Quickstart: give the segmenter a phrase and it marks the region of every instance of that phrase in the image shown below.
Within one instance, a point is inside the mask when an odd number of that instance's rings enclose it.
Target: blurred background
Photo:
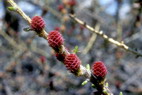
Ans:
[[[142,0],[14,0],[18,5],[28,16],[32,17],[36,15],[43,17],[46,23],[46,31],[49,32],[53,30],[58,30],[62,33],[65,40],[65,46],[71,53],[75,46],[79,46],[79,51],[77,54],[80,58],[84,66],[88,64],[92,65],[94,61],[103,61],[106,65],[108,69],[107,81],[108,81],[110,89],[115,95],[119,95],[119,92],[122,91],[124,95],[142,95],[142,61],[141,57],[139,57],[120,48],[119,48],[100,37],[92,33],[86,29],[82,26],[76,23],[69,18],[68,13],[76,14],[77,17],[99,31],[101,30],[110,37],[111,37],[119,41],[123,41],[129,46],[137,51],[141,52],[142,48]],[[9,5],[5,2],[8,0],[0,0],[0,95],[91,95],[96,90],[91,87],[91,83],[86,84],[85,86],[81,86],[81,84],[84,80],[84,78],[76,77],[66,70],[65,66],[61,62],[57,61],[53,50],[49,46],[46,40],[37,36],[33,31],[27,32],[26,33],[25,28],[29,27],[26,21],[21,17],[17,13],[8,11],[7,8]]]

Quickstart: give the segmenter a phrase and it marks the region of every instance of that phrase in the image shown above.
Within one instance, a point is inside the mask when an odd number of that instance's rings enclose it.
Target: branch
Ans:
[[[8,3],[17,10],[14,11],[16,12],[22,16],[24,20],[25,19],[27,21],[30,26],[31,20],[24,12],[23,12],[13,0],[8,0]],[[88,71],[85,67],[81,65],[81,69],[82,73],[81,71],[80,76],[83,76],[87,78],[90,78],[90,71]],[[44,29],[41,34],[36,34],[39,35],[41,37],[45,38],[47,41],[48,34]],[[66,49],[64,45],[62,45],[61,50],[62,51],[66,54],[70,54]]]
[[[30,17],[25,14],[13,0],[7,0],[8,3],[14,8],[16,12],[22,16],[24,20],[25,19],[28,23],[30,25],[31,24],[31,20]],[[39,36],[45,38],[43,39],[47,39],[48,34],[44,29],[41,34],[38,34]]]
[[[83,54],[87,54],[91,49],[92,48],[94,43],[95,43],[97,36],[94,32],[89,40],[88,44],[87,45],[83,51],[82,52]],[[99,32],[100,26],[101,25],[96,25],[95,30],[96,28]]]
[[[71,14],[69,15],[70,17],[71,18],[78,23],[82,25],[84,25],[84,27],[85,27],[92,32],[93,32],[100,36],[109,42],[116,45],[117,46],[122,48],[125,49],[125,50],[130,52],[136,55],[137,56],[141,56],[142,58],[142,54],[134,50],[125,44],[124,44],[123,40],[122,42],[119,42],[115,40],[114,39],[109,37],[102,32],[104,31],[98,31],[96,30],[92,27],[88,25],[84,22],[79,19],[74,15]]]

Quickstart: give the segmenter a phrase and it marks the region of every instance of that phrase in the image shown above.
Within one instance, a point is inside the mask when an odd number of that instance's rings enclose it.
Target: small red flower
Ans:
[[[50,46],[54,49],[58,49],[62,44],[63,46],[64,40],[61,34],[59,34],[61,33],[55,30],[53,31],[51,31],[48,36],[48,42]]]
[[[80,59],[78,58],[76,54],[70,54],[66,56],[64,62],[65,65],[67,69],[71,71],[73,73],[77,73],[78,69],[79,70],[81,63]]]
[[[73,6],[75,6],[77,4],[76,0],[69,0],[68,3],[68,5]]]
[[[60,27],[55,27],[54,30],[59,31],[60,31]]]
[[[65,58],[66,55],[65,54],[57,53],[56,52],[56,57],[59,61],[63,62]]]
[[[40,56],[40,61],[41,63],[45,63],[46,61],[46,57],[44,56]]]
[[[31,21],[31,27],[34,31],[39,32],[41,32],[44,27],[45,27],[45,23],[42,17],[38,16],[34,16]]]
[[[58,4],[58,10],[61,11],[64,9],[64,5],[60,4],[59,6]]]
[[[92,73],[97,77],[104,78],[105,77],[107,73],[107,69],[103,62],[99,61],[98,61],[94,63],[92,69],[93,72]]]

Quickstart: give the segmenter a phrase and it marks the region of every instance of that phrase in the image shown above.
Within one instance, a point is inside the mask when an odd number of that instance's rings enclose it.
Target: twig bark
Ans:
[[[7,1],[11,6],[15,8],[15,11],[23,17],[23,19],[25,19],[28,23],[29,25],[31,22],[31,21],[30,17],[25,14],[19,7],[13,0],[7,0]],[[47,39],[48,34],[44,29],[41,34],[38,35],[41,36],[45,39]]]
[[[13,0],[8,0],[8,2],[12,7],[16,8],[16,12],[22,16],[28,23],[30,26],[31,20],[24,12],[23,12]],[[82,71],[81,76],[86,76],[87,78],[90,77],[90,73],[85,67],[81,65],[81,67]],[[48,34],[44,29],[43,31],[44,33],[38,36],[45,38],[47,41]],[[67,54],[71,54],[64,48],[66,47],[62,45],[62,48],[61,48],[63,52],[65,52]]]
[[[93,33],[87,45],[83,51],[82,53],[85,54],[87,54],[91,49],[93,45],[96,40],[97,36],[95,33]],[[99,31],[100,26],[98,25],[97,24],[96,29]]]
[[[71,18],[78,23],[82,25],[84,25],[84,27],[85,27],[92,32],[95,33],[103,38],[109,42],[116,45],[117,46],[122,48],[125,49],[125,50],[130,52],[136,55],[137,56],[141,56],[142,58],[142,54],[134,50],[125,44],[124,44],[123,40],[122,42],[119,42],[115,40],[114,39],[109,37],[102,32],[104,31],[98,31],[96,30],[92,27],[88,25],[84,22],[79,19],[74,15],[71,14],[69,15],[70,17]]]
[[[13,95],[12,91],[8,85],[6,81],[7,80],[3,80],[3,82],[7,95]]]

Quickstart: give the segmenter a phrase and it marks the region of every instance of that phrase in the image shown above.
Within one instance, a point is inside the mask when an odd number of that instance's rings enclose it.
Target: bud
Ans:
[[[31,21],[31,28],[38,33],[39,33],[44,29],[45,25],[45,23],[42,17],[38,16],[34,16]]]

